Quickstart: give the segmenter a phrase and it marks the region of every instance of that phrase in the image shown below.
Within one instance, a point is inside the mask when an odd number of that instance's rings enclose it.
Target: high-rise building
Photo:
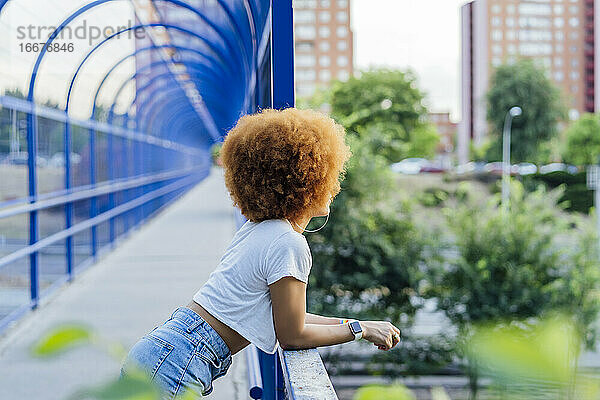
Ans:
[[[475,0],[461,6],[461,100],[462,120],[459,126],[457,153],[459,163],[467,162],[469,143],[480,145],[488,132],[485,97],[494,68],[505,62],[513,62],[518,57],[528,57],[536,59],[546,68],[552,81],[562,90],[566,99],[570,117],[575,119],[581,112],[594,112],[600,104],[599,96],[594,96],[598,82],[595,78],[596,63],[595,58],[595,24],[600,18],[595,18],[594,0]]]
[[[312,95],[318,86],[327,87],[332,80],[347,80],[353,73],[353,34],[350,28],[350,0],[294,0],[295,66],[296,94],[300,97],[306,97]]]

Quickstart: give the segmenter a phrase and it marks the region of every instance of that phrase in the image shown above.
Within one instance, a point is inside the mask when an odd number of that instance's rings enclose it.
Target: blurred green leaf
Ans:
[[[53,329],[42,337],[31,349],[34,356],[43,357],[50,357],[67,350],[75,346],[92,342],[93,334],[90,328],[81,324],[65,324]]]
[[[545,381],[549,383],[567,385],[572,379],[580,341],[575,332],[575,328],[569,319],[562,317],[551,319],[529,329],[517,324],[499,327],[487,327],[477,328],[469,344],[469,351],[482,370],[509,383],[528,379]]]
[[[353,398],[353,400],[416,400],[416,398],[411,391],[402,385],[383,386],[379,385],[367,385],[358,389]]]

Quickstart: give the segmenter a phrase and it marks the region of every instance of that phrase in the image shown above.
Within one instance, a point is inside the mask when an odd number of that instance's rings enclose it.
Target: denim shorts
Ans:
[[[231,364],[232,359],[230,351],[226,344],[214,329],[199,315],[187,307],[178,307],[167,321],[142,337],[138,342],[133,345],[121,366],[121,378],[125,375],[132,365],[145,371],[162,392],[164,400],[171,400],[184,391],[191,391],[197,395],[208,395],[213,391],[212,381],[221,376],[225,375]]]

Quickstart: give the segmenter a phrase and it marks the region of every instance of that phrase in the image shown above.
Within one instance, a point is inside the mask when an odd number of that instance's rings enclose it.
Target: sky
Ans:
[[[442,112],[451,111],[451,118],[455,121],[459,120],[460,54],[460,25],[459,13],[460,7],[467,0],[351,0],[351,24],[354,34],[355,68],[364,69],[374,66],[385,66],[403,69],[410,68],[416,72],[419,88],[426,93],[426,103],[431,111]]]

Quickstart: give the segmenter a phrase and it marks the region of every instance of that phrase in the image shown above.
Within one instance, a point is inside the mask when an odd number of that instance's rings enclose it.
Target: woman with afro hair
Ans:
[[[267,353],[274,354],[278,343],[284,349],[303,349],[339,344],[362,338],[387,351],[400,341],[400,330],[387,321],[361,321],[315,315],[306,312],[306,288],[312,264],[310,249],[303,234],[312,217],[329,216],[329,205],[340,190],[340,181],[351,153],[345,142],[345,130],[331,118],[316,111],[289,108],[281,111],[267,109],[255,114],[242,117],[234,128],[229,131],[221,150],[226,186],[233,201],[247,220],[234,236],[218,265],[187,306],[177,308],[166,322],[147,334],[132,347],[122,367],[122,376],[132,368],[141,368],[164,390],[169,400],[186,389],[204,395],[211,393],[213,380],[225,374],[231,363],[231,356],[251,343]]]

